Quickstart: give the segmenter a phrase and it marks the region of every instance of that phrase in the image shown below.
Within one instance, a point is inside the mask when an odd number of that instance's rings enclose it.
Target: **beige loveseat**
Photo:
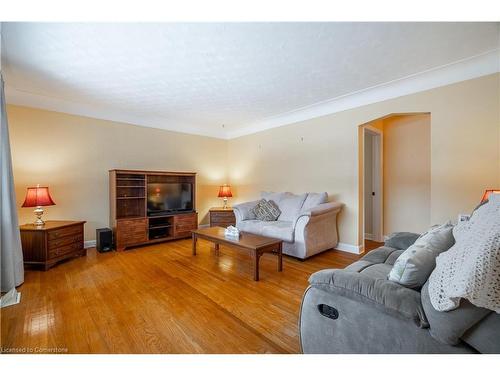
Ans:
[[[285,193],[261,192],[261,198],[274,201],[282,212],[277,221],[263,221],[257,220],[252,210],[259,201],[254,201],[238,204],[233,207],[236,219],[236,226],[242,231],[258,234],[274,238],[278,238],[284,241],[283,253],[289,255],[304,259],[321,252],[336,247],[338,239],[336,219],[338,212],[342,209],[342,204],[337,202],[328,202],[328,193],[306,193],[298,195],[286,192]]]

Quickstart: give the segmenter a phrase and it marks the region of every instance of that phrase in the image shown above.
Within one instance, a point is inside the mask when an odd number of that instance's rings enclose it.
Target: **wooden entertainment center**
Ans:
[[[117,252],[121,251],[128,247],[149,244],[178,239],[191,237],[191,230],[197,229],[198,223],[195,200],[196,177],[194,173],[124,170],[109,170],[110,206],[110,225],[113,230]],[[162,213],[148,216],[148,184],[156,184],[168,183],[191,184],[192,204],[192,209],[186,212]]]

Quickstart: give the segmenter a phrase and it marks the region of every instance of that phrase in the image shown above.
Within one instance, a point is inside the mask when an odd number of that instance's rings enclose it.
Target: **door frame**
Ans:
[[[383,173],[383,131],[370,125],[364,125],[362,128],[362,154],[363,166],[362,170],[363,176],[362,192],[363,208],[362,214],[363,218],[362,223],[362,232],[363,246],[365,240],[368,239],[380,242],[384,242],[383,227],[384,198],[383,181],[384,174]],[[373,238],[366,238],[365,223],[365,183],[364,179],[366,166],[364,162],[365,152],[365,134],[368,133],[375,134],[379,141],[377,145],[378,150],[374,150],[375,162],[378,173],[375,174],[374,170],[372,176],[376,175],[378,178],[377,184],[378,198],[378,212],[376,213],[378,218],[378,229],[373,233]],[[374,181],[373,177],[371,181]]]

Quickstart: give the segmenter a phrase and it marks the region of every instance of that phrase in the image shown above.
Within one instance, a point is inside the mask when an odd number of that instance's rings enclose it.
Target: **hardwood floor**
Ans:
[[[283,272],[276,272],[276,257],[268,253],[261,258],[261,281],[252,281],[252,260],[248,254],[225,246],[220,246],[220,256],[216,256],[210,243],[199,239],[197,257],[191,256],[191,240],[183,240],[128,250],[124,252],[97,253],[94,248],[88,251],[88,255],[61,264],[46,272],[30,270],[25,273],[25,283],[17,289],[22,293],[21,303],[1,310],[1,348],[29,348],[74,353],[298,353],[300,349],[297,324],[301,298],[310,274],[323,268],[342,268],[358,259],[358,255],[332,250],[303,261],[284,256]]]
[[[366,253],[383,245],[385,243],[381,242],[378,242],[370,240],[365,240],[365,253]]]

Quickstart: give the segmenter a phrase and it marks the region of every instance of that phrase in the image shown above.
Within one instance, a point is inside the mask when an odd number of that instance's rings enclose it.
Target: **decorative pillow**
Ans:
[[[396,232],[391,234],[385,242],[385,246],[400,250],[405,250],[409,247],[415,243],[415,242],[420,236],[419,234],[408,232]]]
[[[279,216],[279,220],[284,221],[294,221],[300,212],[305,199],[307,194],[296,195],[294,194],[289,194],[282,198],[279,204],[279,208],[282,214]]]
[[[276,221],[281,213],[279,208],[274,201],[270,200],[261,199],[253,210],[257,220],[266,221]]]
[[[268,201],[272,201],[278,205],[279,206],[281,200],[288,195],[292,193],[284,192],[271,192],[261,191],[261,199],[264,199]]]
[[[388,279],[410,288],[417,288],[423,286],[436,266],[436,256],[452,247],[455,242],[452,231],[454,226],[449,223],[443,225],[433,227],[427,232],[423,234],[409,247],[398,257],[388,277]]]
[[[324,193],[308,193],[306,198],[303,204],[302,209],[303,211],[308,210],[317,206],[320,204],[326,203],[328,200],[328,196],[327,192],[322,192]]]

